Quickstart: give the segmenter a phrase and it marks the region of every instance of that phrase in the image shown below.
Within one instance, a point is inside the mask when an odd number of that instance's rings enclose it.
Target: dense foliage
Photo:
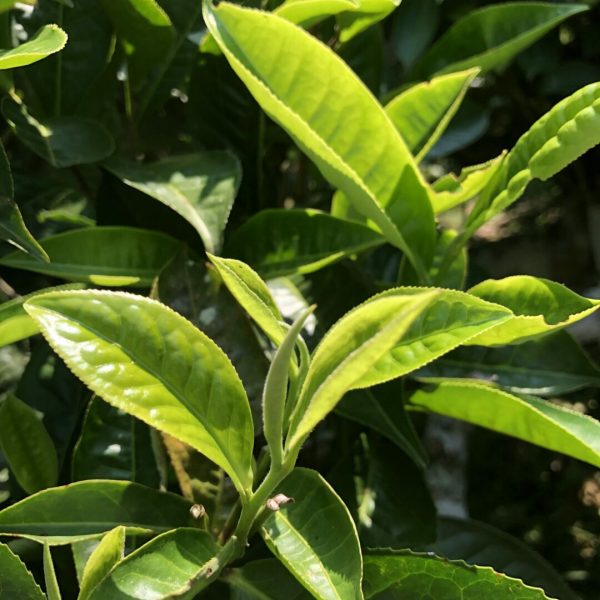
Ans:
[[[519,467],[500,433],[543,449],[544,457],[562,455],[588,470],[576,481],[562,480],[571,497],[600,464],[600,426],[578,394],[600,387],[600,368],[567,329],[598,311],[600,301],[518,267],[500,278],[487,277],[482,242],[506,226],[525,227],[516,206],[550,219],[566,189],[585,196],[593,224],[596,180],[591,149],[600,142],[599,14],[594,2],[480,2],[461,0],[295,0],[230,3],[193,0],[42,0],[32,5],[0,1],[3,136],[0,157],[0,293],[1,380],[0,423],[0,598],[97,600],[186,598],[353,599],[578,598],[560,574],[568,569],[491,524],[437,513],[431,490],[431,447],[422,440],[439,415],[485,428],[487,476],[510,490]],[[582,559],[578,592],[589,594],[600,581]],[[487,502],[476,478],[474,504]],[[564,498],[550,497],[550,511],[558,511]],[[542,484],[526,473],[528,490]]]

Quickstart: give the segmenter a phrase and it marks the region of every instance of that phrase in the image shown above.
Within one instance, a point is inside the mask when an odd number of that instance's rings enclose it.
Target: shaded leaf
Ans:
[[[13,598],[21,600],[46,600],[46,596],[44,595],[25,565],[17,555],[13,553],[7,545],[0,543],[0,589],[4,597],[8,600]]]
[[[44,543],[43,556],[44,578],[45,582],[46,594],[49,600],[61,600],[61,595],[55,571],[52,557],[50,547],[47,543]]]
[[[0,69],[7,69],[25,66],[46,58],[49,55],[57,52],[63,49],[67,41],[67,35],[61,28],[53,24],[43,26],[30,40],[12,49],[0,51]]]

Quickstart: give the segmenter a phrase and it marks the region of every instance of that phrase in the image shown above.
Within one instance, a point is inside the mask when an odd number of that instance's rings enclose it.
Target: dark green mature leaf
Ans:
[[[335,217],[319,211],[308,209],[278,210],[274,209],[260,212],[247,221],[233,236],[228,243],[227,249],[234,257],[242,260],[250,265],[265,279],[297,273],[310,273],[344,258],[378,246],[386,242],[382,236],[364,225]]]
[[[213,572],[220,567],[218,556],[219,548],[207,532],[193,529],[181,528],[160,535],[129,555],[123,560],[118,562],[91,594],[88,600],[147,600],[151,598],[158,600],[165,600],[182,597],[191,598],[208,584]]]
[[[492,382],[513,392],[543,395],[560,395],[586,387],[600,387],[600,369],[595,365],[577,342],[566,332],[560,331],[529,342],[512,346],[488,348],[476,346],[460,348],[430,364],[414,375],[425,382],[437,378],[474,378]]]
[[[277,492],[294,499],[293,503],[284,504],[278,511],[271,513],[261,527],[261,533],[268,546],[305,588],[318,598],[329,598],[342,600],[361,599],[362,560],[356,529],[347,508],[327,483],[317,472],[306,469],[295,469],[277,488]]]
[[[474,345],[501,345],[526,341],[536,336],[559,330],[588,316],[600,308],[600,300],[590,299],[578,295],[562,285],[545,279],[528,276],[514,276],[498,280],[487,280],[470,289],[469,294],[506,307],[515,314],[513,318],[497,325],[471,339],[468,343]]]
[[[31,494],[43,489],[56,485],[58,478],[58,463],[56,451],[51,438],[35,411],[13,395],[8,395],[0,405],[0,446],[18,483],[27,493]]]
[[[37,584],[25,565],[18,556],[13,553],[7,545],[0,543],[0,591],[6,600],[16,599],[23,600],[46,600],[46,597]]]
[[[553,403],[530,396],[517,396],[488,385],[461,380],[447,380],[415,392],[409,399],[409,403],[420,408],[472,423],[578,459],[596,466],[600,466],[600,423],[590,417]]]
[[[0,264],[14,268],[40,273],[72,281],[83,281],[105,286],[124,286],[149,287],[154,279],[176,254],[180,248],[180,243],[163,233],[125,227],[96,227],[73,230],[41,240],[41,245],[50,257],[50,263],[42,263],[17,251],[0,259]]]
[[[53,166],[59,168],[101,161],[113,153],[115,146],[113,138],[101,124],[89,118],[77,116],[56,117],[42,121],[35,118],[28,111],[26,106],[12,98],[6,98],[2,104],[2,112],[17,137],[32,151],[47,161]]]
[[[162,304],[140,296],[99,291],[47,293],[29,300],[25,305],[27,311],[39,324],[48,341],[67,364],[95,393],[116,407],[126,411],[150,425],[188,443],[227,471],[240,493],[246,493],[252,483],[252,468],[253,425],[248,400],[238,375],[223,351],[211,340],[182,317]]]
[[[407,599],[414,600],[428,600],[432,598],[448,600],[479,600],[485,598],[497,600],[544,600],[548,598],[541,589],[527,586],[520,581],[500,574],[488,567],[471,566],[461,561],[449,561],[431,554],[414,554],[406,551],[394,552],[390,550],[371,551],[364,556],[364,580],[365,595],[366,599],[387,600]]]
[[[468,563],[489,566],[512,577],[522,579],[526,584],[542,588],[549,594],[561,600],[577,600],[577,597],[551,565],[524,543],[500,530],[483,523],[472,520],[464,520],[448,517],[440,517],[438,521],[438,539],[434,547],[435,552],[452,560],[464,560]]]
[[[507,2],[472,11],[452,26],[429,50],[417,66],[416,72],[421,75],[427,75],[435,73],[450,73],[478,66],[484,71],[505,67],[513,58],[567,18],[588,9],[585,4],[565,5],[537,2]]]
[[[225,578],[232,588],[232,600],[272,600],[308,600],[315,597],[306,591],[298,582],[284,567],[280,561],[273,559],[267,559],[249,562],[240,568],[232,569]]]
[[[433,216],[426,186],[411,155],[381,107],[367,89],[341,59],[321,43],[298,27],[274,15],[246,9],[224,2],[214,9],[205,1],[205,21],[231,65],[268,115],[283,127],[314,162],[329,181],[343,192],[359,211],[373,222],[390,242],[404,251],[411,262],[424,274],[422,266],[431,260],[434,234]],[[357,154],[354,150],[356,139],[361,139],[361,147],[374,148],[373,152]],[[284,70],[279,68],[283,62],[290,67]]]
[[[44,542],[43,557],[44,577],[46,593],[48,600],[61,600],[61,595],[59,586],[49,545]]]
[[[111,530],[120,525],[124,526],[132,533],[164,532],[175,527],[193,526],[194,521],[189,512],[191,503],[171,493],[157,491],[134,483],[105,480],[90,480],[42,491],[0,511],[0,535],[23,537],[56,545],[68,544],[83,539],[96,537]]]
[[[67,35],[61,28],[56,25],[46,25],[41,29],[30,39],[26,42],[12,49],[0,51],[0,69],[8,69],[20,67],[28,65],[43,59],[50,55],[63,49],[67,41]]]
[[[402,136],[411,152],[415,154],[417,161],[422,160],[431,148],[438,140],[448,125],[458,109],[471,83],[477,74],[479,69],[470,69],[462,72],[441,76],[412,87],[400,94],[386,105],[385,109],[392,122]]]
[[[157,162],[149,164],[128,163],[122,160],[113,160],[107,163],[106,167],[126,184],[139,190],[171,208],[189,222],[199,234],[208,252],[218,252],[222,246],[223,234],[241,179],[241,166],[236,157],[228,152],[207,152],[168,157]]]

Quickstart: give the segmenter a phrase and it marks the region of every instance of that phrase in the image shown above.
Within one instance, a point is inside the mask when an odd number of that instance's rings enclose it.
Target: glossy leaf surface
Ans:
[[[228,247],[230,253],[253,267],[262,277],[267,279],[296,273],[305,274],[318,270],[341,259],[381,245],[386,241],[380,234],[361,224],[338,218],[312,209],[301,209],[281,210],[273,209],[260,212],[246,222],[232,237]]]
[[[12,598],[22,600],[46,600],[46,597],[38,586],[33,577],[25,565],[17,555],[13,553],[7,545],[0,543],[0,590],[3,596],[8,600]]]
[[[158,429],[170,434],[194,447],[227,471],[240,491],[248,489],[252,480],[251,466],[253,439],[253,427],[248,400],[240,380],[229,360],[219,347],[184,318],[160,303],[131,294],[89,291],[54,293],[36,297],[26,302],[26,310],[39,324],[46,338],[75,374],[103,399]]]
[[[429,554],[414,554],[409,552],[386,550],[368,552],[364,557],[365,573],[365,595],[366,599],[389,600],[409,598],[413,600],[428,600],[433,597],[448,600],[476,600],[482,598],[492,598],[496,600],[545,600],[547,597],[541,589],[527,586],[520,581],[500,574],[488,567],[471,566],[461,561],[455,562]]]
[[[160,535],[129,555],[115,566],[89,596],[89,600],[145,600],[152,598],[157,600],[181,597],[194,597],[188,594],[193,584],[196,592],[201,590],[206,582],[218,565],[216,558],[219,549],[208,533],[195,529],[181,528]]]
[[[14,395],[10,394],[0,403],[0,445],[5,456],[18,483],[27,493],[31,494],[43,489],[56,485],[58,478],[58,464],[57,455],[52,440],[36,412]]]
[[[223,239],[223,234],[241,179],[241,167],[235,156],[227,152],[210,152],[167,157],[155,163],[143,164],[132,163],[121,160],[113,160],[106,164],[108,169],[127,184],[166,205],[187,220],[198,232],[208,252],[216,252],[220,250]]]
[[[361,599],[362,559],[356,531],[348,510],[333,490],[317,472],[306,469],[295,469],[277,488],[277,492],[295,499],[268,516],[261,528],[261,533],[268,546],[305,588],[318,598],[340,600]]]
[[[74,230],[59,234],[42,240],[41,245],[50,257],[50,263],[43,263],[19,252],[12,253],[0,259],[0,264],[14,268],[40,273],[72,281],[90,282],[97,285],[110,286],[126,286],[149,287],[153,280],[180,249],[180,244],[172,238],[161,233],[125,227],[95,227]]]
[[[175,527],[192,526],[193,520],[189,513],[191,503],[176,495],[151,489],[134,483],[103,480],[90,480],[42,491],[0,511],[0,535],[23,537],[55,545],[68,544],[79,540],[98,536],[122,525],[133,533],[163,532]]]
[[[298,27],[271,14],[241,8],[224,2],[214,9],[205,1],[205,21],[233,68],[268,115],[283,127],[306,154],[315,162],[326,179],[345,194],[357,209],[374,223],[391,243],[402,249],[414,264],[426,264],[431,258],[434,231],[432,211],[426,188],[410,153],[379,104],[344,62],[325,46]],[[368,154],[355,152],[356,139],[377,150]],[[279,68],[282,63],[289,66],[284,70]]]
[[[430,411],[466,421],[537,445],[578,459],[596,466],[600,466],[600,422],[578,412],[532,396],[517,396],[488,385],[466,381],[457,381],[447,380],[436,385],[417,391],[410,397],[409,402],[414,405]]]
[[[41,29],[30,39],[26,42],[12,49],[0,51],[0,69],[8,69],[20,67],[28,65],[43,59],[52,54],[58,52],[63,49],[67,41],[67,35],[61,28],[56,25],[46,25]]]

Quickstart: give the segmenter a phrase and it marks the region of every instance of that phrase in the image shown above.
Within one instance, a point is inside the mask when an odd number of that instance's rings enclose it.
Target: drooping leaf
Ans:
[[[241,179],[241,168],[238,159],[229,152],[210,152],[167,157],[157,162],[143,165],[114,159],[105,166],[126,184],[139,190],[166,205],[186,219],[198,232],[208,252],[218,252],[222,246],[223,234]]]
[[[90,282],[97,285],[149,287],[154,279],[180,249],[180,243],[167,235],[157,232],[125,227],[95,227],[68,231],[42,240],[41,245],[50,257],[50,263],[43,263],[19,252],[12,253],[1,258],[0,264],[14,268],[40,273],[72,281]]]
[[[461,561],[451,561],[436,556],[431,553],[417,554],[406,551],[379,550],[370,552],[364,556],[364,581],[365,595],[366,599],[391,600],[403,598],[414,600],[428,600],[433,597],[448,600],[475,600],[481,598],[492,598],[496,600],[548,600],[542,589],[527,586],[520,581],[501,574],[488,567],[471,566]]]
[[[215,8],[205,1],[205,21],[231,65],[267,114],[286,130],[300,147],[315,163],[328,181],[341,190],[361,213],[370,219],[389,241],[404,251],[411,262],[423,273],[422,265],[428,263],[432,255],[434,231],[432,211],[425,184],[410,153],[380,105],[345,63],[325,46],[298,27],[274,15],[246,9],[224,2]],[[356,139],[361,139],[361,147],[374,147],[375,152],[357,154],[354,150]],[[284,63],[289,66],[284,71],[279,67]]]
[[[600,300],[588,299],[578,295],[562,285],[545,279],[528,276],[514,276],[498,280],[487,280],[470,289],[469,294],[506,307],[515,314],[513,318],[492,328],[471,339],[468,343],[476,345],[501,345],[526,341],[536,336],[561,329],[590,315],[600,307]]]
[[[512,577],[517,577],[529,585],[539,587],[560,600],[577,600],[577,597],[551,565],[524,543],[500,530],[483,523],[472,520],[465,520],[449,517],[440,517],[438,521],[438,539],[434,547],[435,552],[452,560],[464,560],[468,563],[489,566]]]
[[[436,73],[450,73],[478,66],[484,71],[503,68],[517,55],[567,18],[588,9],[584,4],[558,5],[553,3],[531,2],[509,2],[485,7],[469,12],[452,26],[428,51],[416,67],[416,71],[420,76]]]
[[[43,556],[44,577],[45,583],[46,593],[48,600],[61,600],[61,595],[50,549],[50,546],[46,543],[44,543]]]
[[[245,493],[252,483],[251,465],[253,440],[253,427],[248,400],[240,380],[229,360],[219,347],[184,318],[160,303],[132,294],[95,291],[47,293],[29,300],[25,305],[27,311],[39,324],[48,341],[74,372],[100,397],[149,424],[189,444],[226,470],[240,492]]]
[[[298,273],[305,274],[315,271],[344,258],[378,246],[385,242],[384,238],[376,232],[362,224],[337,218],[319,211],[308,209],[279,210],[272,209],[260,212],[247,221],[232,237],[228,244],[227,248],[233,256],[249,264],[265,279]]]
[[[600,423],[588,416],[556,404],[532,396],[514,395],[489,385],[461,380],[447,380],[415,392],[409,399],[409,403],[420,408],[469,422],[537,445],[553,451],[562,453],[596,466],[600,466]]]
[[[415,85],[399,95],[387,104],[385,108],[386,112],[406,143],[411,152],[415,154],[417,162],[422,160],[430,149],[438,140],[457,111],[472,81],[478,73],[477,68],[434,78],[430,81]]]
[[[26,566],[17,555],[13,553],[7,545],[0,543],[0,590],[2,594],[7,600],[11,599],[28,600],[46,600],[46,597],[37,584]]]
[[[428,365],[414,375],[420,380],[427,381],[437,378],[474,378],[492,382],[504,388],[517,393],[544,395],[558,395],[568,393],[584,387],[600,387],[600,369],[595,365],[577,342],[567,332],[559,331],[545,336],[539,339],[517,345],[487,348],[478,346],[460,348]]]
[[[0,51],[0,69],[8,69],[20,67],[28,65],[43,59],[52,54],[61,51],[67,42],[67,35],[61,28],[53,24],[43,26],[30,40],[12,49]]]
[[[191,598],[195,596],[190,590],[197,593],[205,587],[214,571],[220,566],[218,560],[219,548],[207,532],[185,528],[181,528],[163,534],[138,549],[116,564],[89,596],[89,600],[146,600],[150,598],[157,600],[165,600],[182,597]]]
[[[56,451],[51,438],[35,411],[12,394],[7,396],[0,405],[0,446],[18,483],[27,493],[31,494],[43,489],[56,485],[58,478],[58,463]]]
[[[126,534],[126,528],[122,526],[118,526],[106,534],[90,556],[85,565],[82,576],[78,600],[88,600],[93,594],[96,588],[104,579],[108,575],[112,568],[120,562],[124,556],[124,549]]]
[[[363,31],[367,28],[382,20],[386,17],[399,6],[401,0],[358,0],[358,8],[353,11],[347,11],[337,16],[337,18],[340,29],[339,37],[341,42],[347,42]]]
[[[40,121],[29,113],[26,106],[11,97],[5,99],[2,105],[2,112],[17,138],[32,151],[47,161],[53,166],[59,168],[101,161],[113,153],[115,146],[113,138],[101,124],[89,118],[80,116],[66,116],[56,117]]]
[[[261,533],[270,549],[303,586],[317,598],[330,599],[361,599],[362,559],[356,529],[347,508],[323,478],[315,471],[297,468],[277,488],[277,493],[282,493],[295,500],[269,515],[261,527]]]
[[[131,533],[163,532],[176,527],[193,526],[194,522],[189,512],[191,503],[171,493],[157,491],[134,483],[105,480],[90,480],[41,491],[0,511],[0,535],[23,537],[55,545],[69,544],[79,540],[96,537],[122,525]]]

